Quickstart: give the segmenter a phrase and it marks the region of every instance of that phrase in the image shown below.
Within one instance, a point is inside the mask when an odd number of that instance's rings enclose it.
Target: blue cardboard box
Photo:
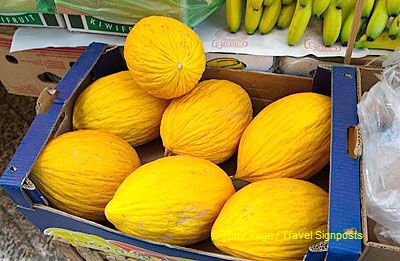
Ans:
[[[0,180],[0,184],[16,204],[21,213],[26,217],[45,234],[66,239],[70,244],[143,260],[240,260],[220,252],[208,241],[188,247],[181,247],[149,241],[126,235],[104,224],[100,224],[80,218],[50,207],[45,199],[29,179],[29,173],[36,159],[43,148],[50,139],[71,129],[71,112],[75,100],[81,91],[97,78],[127,69],[119,48],[109,48],[105,44],[93,43],[86,50],[54,90],[50,89],[39,98],[39,109],[42,113],[37,115],[21,144]],[[362,239],[343,239],[344,235],[361,232],[359,160],[348,155],[348,128],[357,125],[357,111],[354,105],[357,101],[357,70],[352,67],[319,68],[314,81],[309,78],[258,72],[217,69],[207,69],[202,79],[218,78],[231,80],[243,86],[249,93],[252,98],[255,113],[273,101],[293,93],[311,91],[331,95],[333,103],[332,112],[331,167],[313,180],[330,192],[329,231],[332,235],[342,235],[340,239],[332,239],[311,247],[305,259],[310,260],[357,260],[362,251]],[[137,150],[145,162],[158,155],[142,148]],[[229,172],[230,167],[228,163],[224,168]]]

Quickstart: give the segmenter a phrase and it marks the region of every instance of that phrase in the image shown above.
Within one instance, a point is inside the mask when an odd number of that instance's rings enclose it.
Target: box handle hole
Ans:
[[[50,72],[45,72],[41,74],[40,74],[37,76],[40,81],[47,83],[52,83],[56,84],[60,82],[61,78],[55,74]]]
[[[6,55],[5,57],[7,61],[14,64],[18,64],[19,63],[18,59],[11,55]]]
[[[349,73],[344,73],[344,76],[348,78],[353,78],[353,75]]]
[[[347,153],[349,157],[356,159],[360,157],[362,153],[362,149],[361,134],[359,126],[349,126],[347,129]]]

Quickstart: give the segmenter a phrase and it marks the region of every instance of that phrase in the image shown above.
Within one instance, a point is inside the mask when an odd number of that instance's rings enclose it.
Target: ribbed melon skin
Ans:
[[[226,160],[236,153],[240,138],[243,132],[252,119],[252,106],[250,98],[246,91],[237,84],[226,80],[208,80],[200,83],[189,93],[181,97],[174,99],[167,108],[162,118],[160,132],[164,147],[173,154],[194,156],[206,159],[216,163],[220,163]]]
[[[124,56],[133,78],[137,80],[137,84],[147,92],[152,95],[160,98],[169,99],[181,96],[193,89],[200,79],[205,69],[206,61],[204,49],[199,36],[191,29],[181,22],[173,18],[158,16],[150,16],[142,19],[135,25],[128,35],[126,41],[124,49]]]
[[[153,140],[159,136],[159,131],[162,115],[168,104],[167,100],[154,97],[138,87],[136,80],[132,77],[128,71],[123,71],[98,79],[93,83],[80,94],[76,101],[73,113],[73,125],[74,129],[85,129],[104,130],[121,137],[133,146],[141,145]]]
[[[317,186],[306,181],[289,178],[275,178],[252,183],[235,193],[226,203],[213,226],[211,235],[213,243],[222,251],[231,255],[252,260],[301,260],[307,251],[309,246],[316,242],[321,241],[327,229],[328,213],[328,194]]]
[[[32,170],[30,177],[39,190],[44,196],[48,200],[59,209],[71,214],[91,220],[99,221],[105,219],[104,213],[104,209],[106,205],[111,199],[119,186],[130,173],[140,166],[140,160],[135,150],[125,141],[121,138],[112,134],[105,132],[93,130],[81,130],[63,134],[50,141],[43,150],[36,162]]]
[[[162,158],[146,164],[134,171],[121,185],[105,209],[106,217],[118,230],[131,235],[155,241],[177,245],[187,245],[207,239],[210,235],[212,225],[224,204],[235,191],[232,183],[226,173],[216,165],[209,161],[203,159],[186,156],[173,156]]]
[[[274,102],[262,110],[247,127],[240,141],[238,152],[238,163],[235,178],[253,182],[269,178],[284,177],[290,177],[304,179],[311,177],[320,171],[328,162],[330,158],[331,114],[331,102],[330,97],[314,93],[297,93],[283,98]]]

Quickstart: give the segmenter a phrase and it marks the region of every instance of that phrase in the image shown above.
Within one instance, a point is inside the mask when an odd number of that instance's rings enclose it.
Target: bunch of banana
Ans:
[[[245,2],[245,9],[244,28],[247,34],[253,34],[257,31],[262,34],[266,34],[272,31],[276,27],[281,30],[288,28],[287,41],[289,45],[296,45],[301,39],[312,16],[323,20],[322,40],[325,46],[332,46],[339,40],[342,45],[347,45],[350,38],[356,8],[357,0],[226,0],[227,9],[226,18],[230,32],[237,32],[241,24],[242,6]],[[355,45],[360,48],[367,47],[371,48],[392,49],[399,46],[397,41],[400,37],[400,0],[364,0],[364,5],[362,10],[360,23],[357,28],[357,35],[361,33],[364,34]]]

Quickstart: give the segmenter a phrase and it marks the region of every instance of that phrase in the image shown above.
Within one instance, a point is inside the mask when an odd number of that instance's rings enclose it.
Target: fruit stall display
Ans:
[[[72,131],[59,135],[48,142],[36,161],[30,177],[51,205],[65,212],[97,222],[109,221],[120,231],[136,237],[179,246],[187,246],[210,238],[215,246],[223,252],[236,257],[258,260],[301,260],[311,244],[318,243],[318,239],[310,237],[300,239],[286,234],[326,233],[328,217],[328,192],[306,180],[320,172],[330,159],[331,98],[321,94],[306,92],[289,95],[271,103],[255,116],[250,96],[240,85],[227,80],[212,79],[200,81],[205,69],[205,54],[199,37],[187,26],[172,18],[153,16],[139,21],[127,37],[124,54],[128,70],[97,79],[78,96],[73,109]],[[155,140],[160,136],[165,151],[164,157],[144,163],[137,154],[138,146]],[[230,177],[219,164],[237,156],[236,174]],[[240,189],[234,187],[232,180],[247,181],[248,185]]]
[[[245,0],[245,12],[242,11],[244,1],[240,0],[226,0],[226,20],[228,28],[232,33],[236,33],[244,20],[244,29],[250,35],[255,33],[266,34],[275,29],[282,30],[288,28],[287,39],[287,43],[292,46],[297,44],[302,37],[312,17],[323,20],[322,27],[322,41],[325,46],[331,46],[338,41],[346,47],[350,38],[355,12],[357,0]],[[365,0],[362,9],[361,16],[361,20],[357,30],[358,40],[354,47],[361,48],[381,49],[394,50],[400,46],[400,1],[396,0]],[[242,13],[244,13],[244,19],[242,17]]]

